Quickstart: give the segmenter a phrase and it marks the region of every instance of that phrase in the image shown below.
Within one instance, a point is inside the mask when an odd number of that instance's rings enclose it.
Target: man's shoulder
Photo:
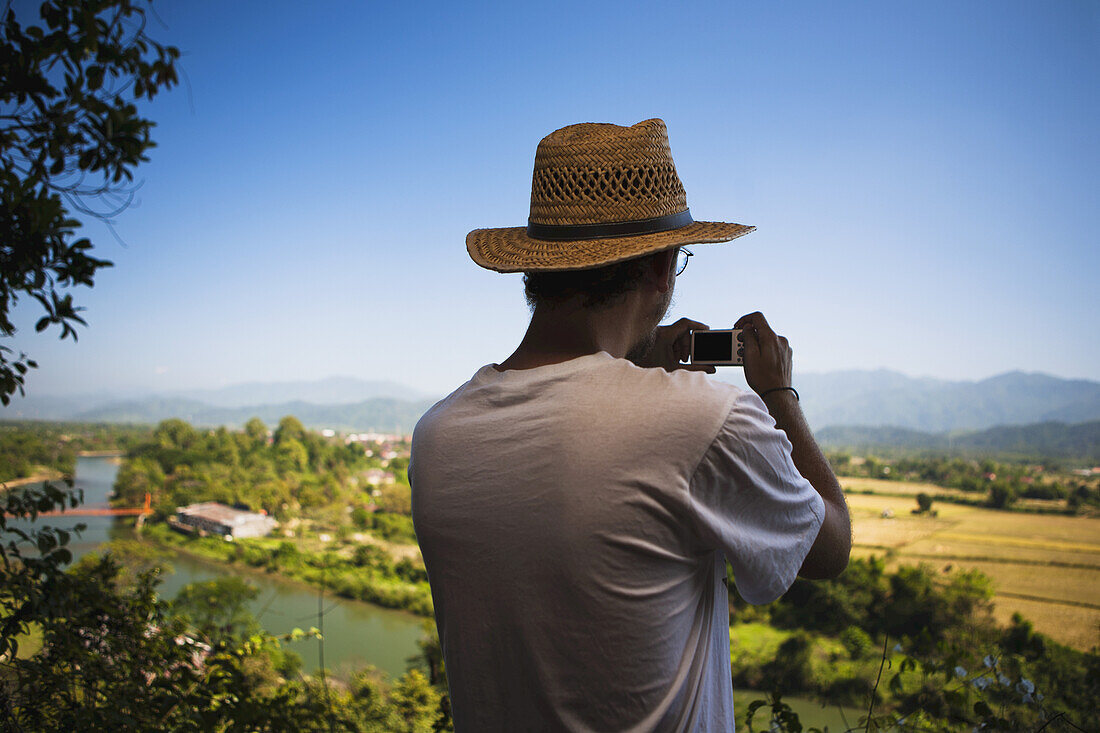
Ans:
[[[484,417],[496,407],[545,409],[551,401],[568,410],[603,409],[614,404],[616,414],[627,415],[638,410],[651,414],[719,417],[725,415],[744,392],[735,385],[720,381],[701,372],[640,367],[628,360],[603,353],[545,370],[491,371],[492,365],[484,366],[469,380],[432,406],[420,419],[414,432],[414,442],[418,435],[423,438],[432,431],[475,416]]]
[[[743,392],[735,385],[720,381],[700,371],[640,367],[625,359],[609,359],[598,366],[599,372],[578,379],[572,388],[576,390],[573,409],[591,424],[615,430],[642,445],[677,443],[685,454],[694,452],[714,438]]]
[[[727,408],[744,392],[735,385],[721,381],[703,372],[680,369],[669,372],[662,368],[645,368],[639,367],[625,360],[616,360],[625,363],[618,365],[625,380],[636,383],[637,387],[646,390],[652,394],[659,395],[669,404],[698,405],[708,404]]]
[[[469,386],[473,380],[471,379],[461,385],[449,394],[438,401],[422,414],[414,428],[413,435],[414,444],[418,433],[423,434],[447,411],[449,406],[453,405],[460,396]]]

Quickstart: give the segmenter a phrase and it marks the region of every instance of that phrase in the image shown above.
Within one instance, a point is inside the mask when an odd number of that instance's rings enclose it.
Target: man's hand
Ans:
[[[714,373],[716,370],[713,366],[686,364],[690,356],[692,330],[707,330],[707,325],[686,318],[682,318],[669,326],[658,327],[655,331],[654,341],[645,353],[634,362],[643,367],[660,367],[670,372],[677,369]]]
[[[851,528],[849,512],[840,484],[817,444],[793,393],[786,391],[776,391],[762,398],[778,429],[785,431],[792,447],[791,456],[795,466],[821,496],[825,506],[825,516],[819,533],[799,572],[804,578],[834,578],[847,566],[851,548]],[[749,386],[759,395],[769,390],[791,386],[792,352],[786,338],[776,335],[760,312],[756,312],[739,318],[734,327],[742,329],[745,375]]]
[[[743,360],[746,380],[749,385],[758,395],[770,389],[790,387],[792,383],[792,351],[786,338],[776,335],[761,312],[755,312],[739,318],[734,327],[742,330],[741,339],[744,350]]]

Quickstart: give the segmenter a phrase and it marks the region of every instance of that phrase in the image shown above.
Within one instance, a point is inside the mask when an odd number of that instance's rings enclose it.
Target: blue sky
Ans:
[[[505,359],[522,335],[528,318],[520,278],[482,271],[467,258],[463,237],[472,228],[526,223],[532,158],[539,138],[559,127],[581,121],[635,122],[661,116],[695,218],[755,224],[759,231],[728,245],[702,245],[678,285],[674,312],[721,327],[758,308],[794,346],[796,373],[888,367],[911,375],[973,380],[1016,369],[1100,380],[1100,247],[1100,6],[1093,2],[751,3],[240,3],[158,0],[150,34],[181,49],[184,84],[148,105],[158,146],[140,172],[139,203],[118,218],[122,247],[96,222],[85,228],[114,267],[74,294],[89,322],[76,345],[33,333],[34,304],[20,304],[13,346],[39,359],[27,387],[36,393],[149,391],[343,375],[400,381],[429,393],[447,392],[485,363]]]

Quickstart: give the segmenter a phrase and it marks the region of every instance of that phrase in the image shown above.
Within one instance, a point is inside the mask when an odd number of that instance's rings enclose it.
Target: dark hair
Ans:
[[[525,297],[532,310],[541,303],[556,304],[578,295],[582,296],[582,306],[588,308],[599,308],[609,306],[627,293],[637,288],[643,277],[646,269],[659,252],[596,268],[577,270],[528,272],[524,274]]]

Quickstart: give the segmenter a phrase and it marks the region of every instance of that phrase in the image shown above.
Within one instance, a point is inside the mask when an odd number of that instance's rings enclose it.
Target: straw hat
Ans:
[[[528,226],[473,230],[466,238],[468,252],[477,265],[501,272],[572,270],[593,268],[682,245],[728,241],[753,231],[755,227],[732,223],[694,221],[687,207],[685,191],[677,175],[671,155],[665,124],[661,119],[650,119],[629,127],[600,123],[585,123],[564,127],[545,137],[538,145],[535,158]]]

